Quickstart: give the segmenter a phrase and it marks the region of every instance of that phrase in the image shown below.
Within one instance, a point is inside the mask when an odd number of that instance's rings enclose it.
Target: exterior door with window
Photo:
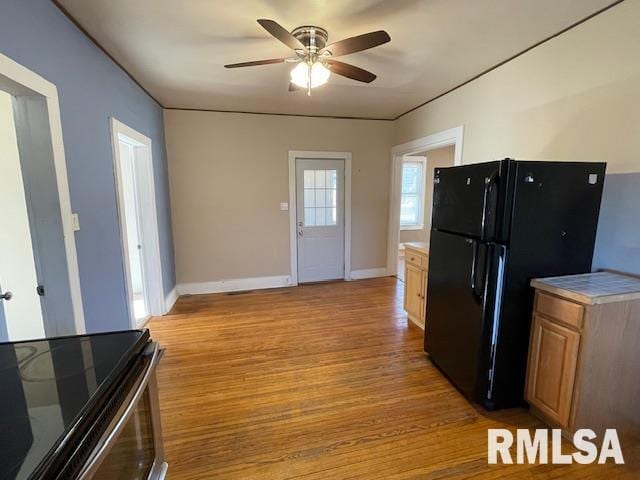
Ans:
[[[344,175],[345,167],[344,160],[314,159],[301,159],[296,159],[296,209],[298,281],[302,283],[344,278]]]

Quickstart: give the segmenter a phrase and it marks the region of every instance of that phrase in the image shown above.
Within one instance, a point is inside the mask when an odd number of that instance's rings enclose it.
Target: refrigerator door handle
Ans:
[[[494,383],[496,363],[497,346],[500,326],[500,321],[502,305],[507,251],[505,246],[501,245],[496,246],[500,251],[498,258],[498,267],[495,296],[492,315],[492,324],[490,354],[490,364],[488,376],[488,385],[487,398],[492,400],[493,396]]]
[[[477,264],[477,243],[475,240],[471,240],[472,246],[472,255],[473,259],[471,269],[470,282],[470,286],[471,290],[475,293],[476,272]]]
[[[478,247],[476,239],[467,238],[466,242],[472,246],[472,259],[471,270],[469,278],[469,287],[474,295],[475,297],[476,287],[476,281],[477,259]]]
[[[480,302],[483,298],[483,292],[477,294],[478,281],[477,283],[478,269],[478,256],[479,252],[478,241],[470,239],[466,240],[472,244],[472,256],[473,258],[471,267],[470,280],[470,288],[474,297]]]
[[[485,184],[483,196],[483,205],[481,222],[480,241],[486,241],[486,227],[487,211],[489,194],[491,191],[494,184],[495,186],[498,176],[498,172],[494,171],[490,176],[485,179]]]

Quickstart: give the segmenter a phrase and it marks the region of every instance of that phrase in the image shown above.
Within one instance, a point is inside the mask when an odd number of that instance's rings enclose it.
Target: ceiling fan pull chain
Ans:
[[[309,64],[308,67],[307,86],[307,95],[310,96],[311,96],[311,91],[312,71],[312,64]]]

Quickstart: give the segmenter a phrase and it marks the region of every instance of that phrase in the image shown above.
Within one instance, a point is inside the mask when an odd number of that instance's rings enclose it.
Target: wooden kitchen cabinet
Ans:
[[[424,330],[426,307],[426,293],[428,258],[426,244],[420,243],[406,243],[405,248],[404,299],[404,308],[409,319]]]
[[[529,402],[551,419],[564,426],[568,426],[580,340],[580,333],[565,326],[561,323],[535,314],[533,321],[533,327],[531,332],[529,381],[527,385],[527,398]]]
[[[640,416],[637,409],[637,400],[640,396],[640,350],[637,346],[640,342],[640,279],[611,272],[598,273],[532,280],[532,284],[536,289],[530,340],[525,396],[533,414],[555,427],[560,427],[568,437],[581,428],[593,429],[599,436],[608,428],[615,428],[622,437],[640,437]]]

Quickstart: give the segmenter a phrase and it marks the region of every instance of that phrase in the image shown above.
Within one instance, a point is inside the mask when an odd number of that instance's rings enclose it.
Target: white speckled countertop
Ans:
[[[593,273],[535,279],[530,282],[534,288],[568,298],[583,304],[591,305],[640,299],[640,278],[612,272],[598,272]]]

